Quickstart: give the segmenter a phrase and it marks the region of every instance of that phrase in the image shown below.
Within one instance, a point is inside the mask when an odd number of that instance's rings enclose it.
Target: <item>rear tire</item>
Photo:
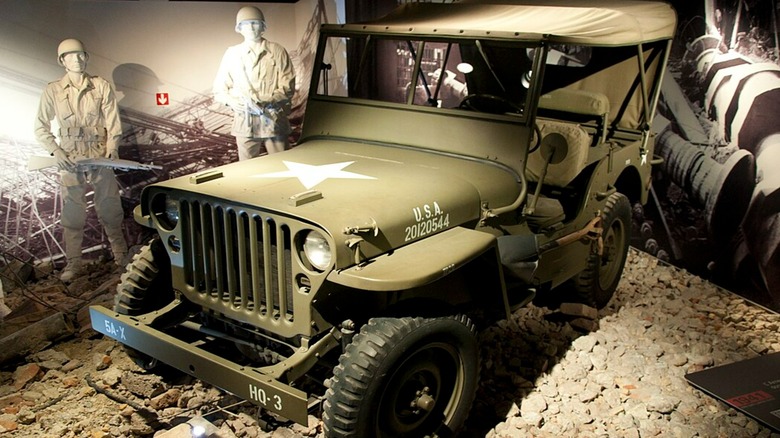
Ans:
[[[120,314],[132,316],[142,315],[162,308],[175,298],[171,284],[171,273],[169,259],[164,247],[158,239],[153,239],[150,244],[142,247],[138,254],[134,255],[132,260],[126,267],[126,271],[122,274],[115,299],[114,310]],[[125,345],[126,354],[138,365],[145,370],[152,370],[159,366],[158,360]]]
[[[323,420],[326,437],[440,437],[456,435],[466,421],[475,396],[479,378],[479,349],[474,325],[466,315],[438,318],[373,318],[367,323],[342,355],[334,371],[324,405]]]
[[[600,309],[604,308],[612,298],[621,278],[629,247],[631,228],[631,206],[627,197],[620,193],[613,193],[607,200],[605,207],[602,213],[603,241],[603,254],[593,253],[589,256],[587,267],[570,280],[570,296],[568,301],[582,303]]]

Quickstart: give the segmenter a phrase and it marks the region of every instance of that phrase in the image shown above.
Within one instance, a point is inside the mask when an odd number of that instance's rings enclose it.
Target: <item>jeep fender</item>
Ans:
[[[479,266],[480,287],[471,287],[472,297],[488,298],[487,301],[501,308],[500,313],[508,316],[508,305],[496,238],[491,234],[461,227],[455,227],[375,258],[365,263],[342,270],[331,272],[328,277],[329,281],[352,289],[381,292],[391,292],[416,290],[427,298],[435,298],[436,295],[449,302],[454,298],[448,289],[436,290],[435,283],[453,274]],[[475,275],[466,275],[467,279]],[[489,293],[493,297],[485,297]]]

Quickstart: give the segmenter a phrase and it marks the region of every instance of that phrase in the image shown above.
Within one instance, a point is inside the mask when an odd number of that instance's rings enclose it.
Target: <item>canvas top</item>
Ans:
[[[324,29],[330,28],[362,33],[389,33],[411,35],[427,35],[485,37],[546,41],[562,44],[576,44],[596,46],[621,46],[670,39],[674,36],[676,29],[676,12],[668,3],[656,1],[630,0],[463,0],[457,3],[406,3],[384,17],[367,23],[324,25]]]

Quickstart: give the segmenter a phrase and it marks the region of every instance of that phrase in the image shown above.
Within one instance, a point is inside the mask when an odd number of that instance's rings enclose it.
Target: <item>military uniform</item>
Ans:
[[[122,133],[116,98],[111,85],[102,78],[85,74],[80,86],[74,85],[67,74],[63,78],[48,84],[42,96],[35,124],[35,133],[38,140],[48,152],[52,153],[61,148],[71,160],[102,157],[117,156],[118,140]],[[94,207],[99,219],[105,230],[116,262],[120,263],[128,251],[121,225],[124,217],[117,180],[112,169],[106,167],[80,168],[74,171],[60,170],[63,207],[60,221],[64,229],[65,252],[69,263],[80,264],[84,229],[88,206],[86,200],[87,187],[90,183],[94,191]],[[51,129],[51,122],[55,118],[59,126],[59,145]]]
[[[242,43],[228,48],[225,53],[213,85],[214,97],[216,101],[234,108],[234,118],[231,132],[236,138],[240,160],[258,156],[264,142],[277,150],[268,150],[268,153],[278,152],[286,148],[290,127],[288,118],[291,108],[291,99],[294,93],[295,77],[293,66],[287,51],[279,44],[263,39],[257,44]],[[253,105],[262,111],[256,114],[251,110]],[[273,138],[273,143],[264,141]]]

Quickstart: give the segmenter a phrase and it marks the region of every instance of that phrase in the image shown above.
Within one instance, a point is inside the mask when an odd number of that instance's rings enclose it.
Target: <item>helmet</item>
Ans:
[[[68,53],[75,52],[82,52],[87,53],[82,42],[80,40],[72,38],[63,40],[58,47],[58,55],[57,59],[59,64],[63,66],[62,60],[62,56]]]
[[[261,22],[265,29],[265,21],[264,16],[261,10],[256,7],[252,6],[245,6],[240,9],[237,14],[236,19],[236,32],[240,31],[239,30],[239,26],[242,21],[249,20],[257,20]]]

